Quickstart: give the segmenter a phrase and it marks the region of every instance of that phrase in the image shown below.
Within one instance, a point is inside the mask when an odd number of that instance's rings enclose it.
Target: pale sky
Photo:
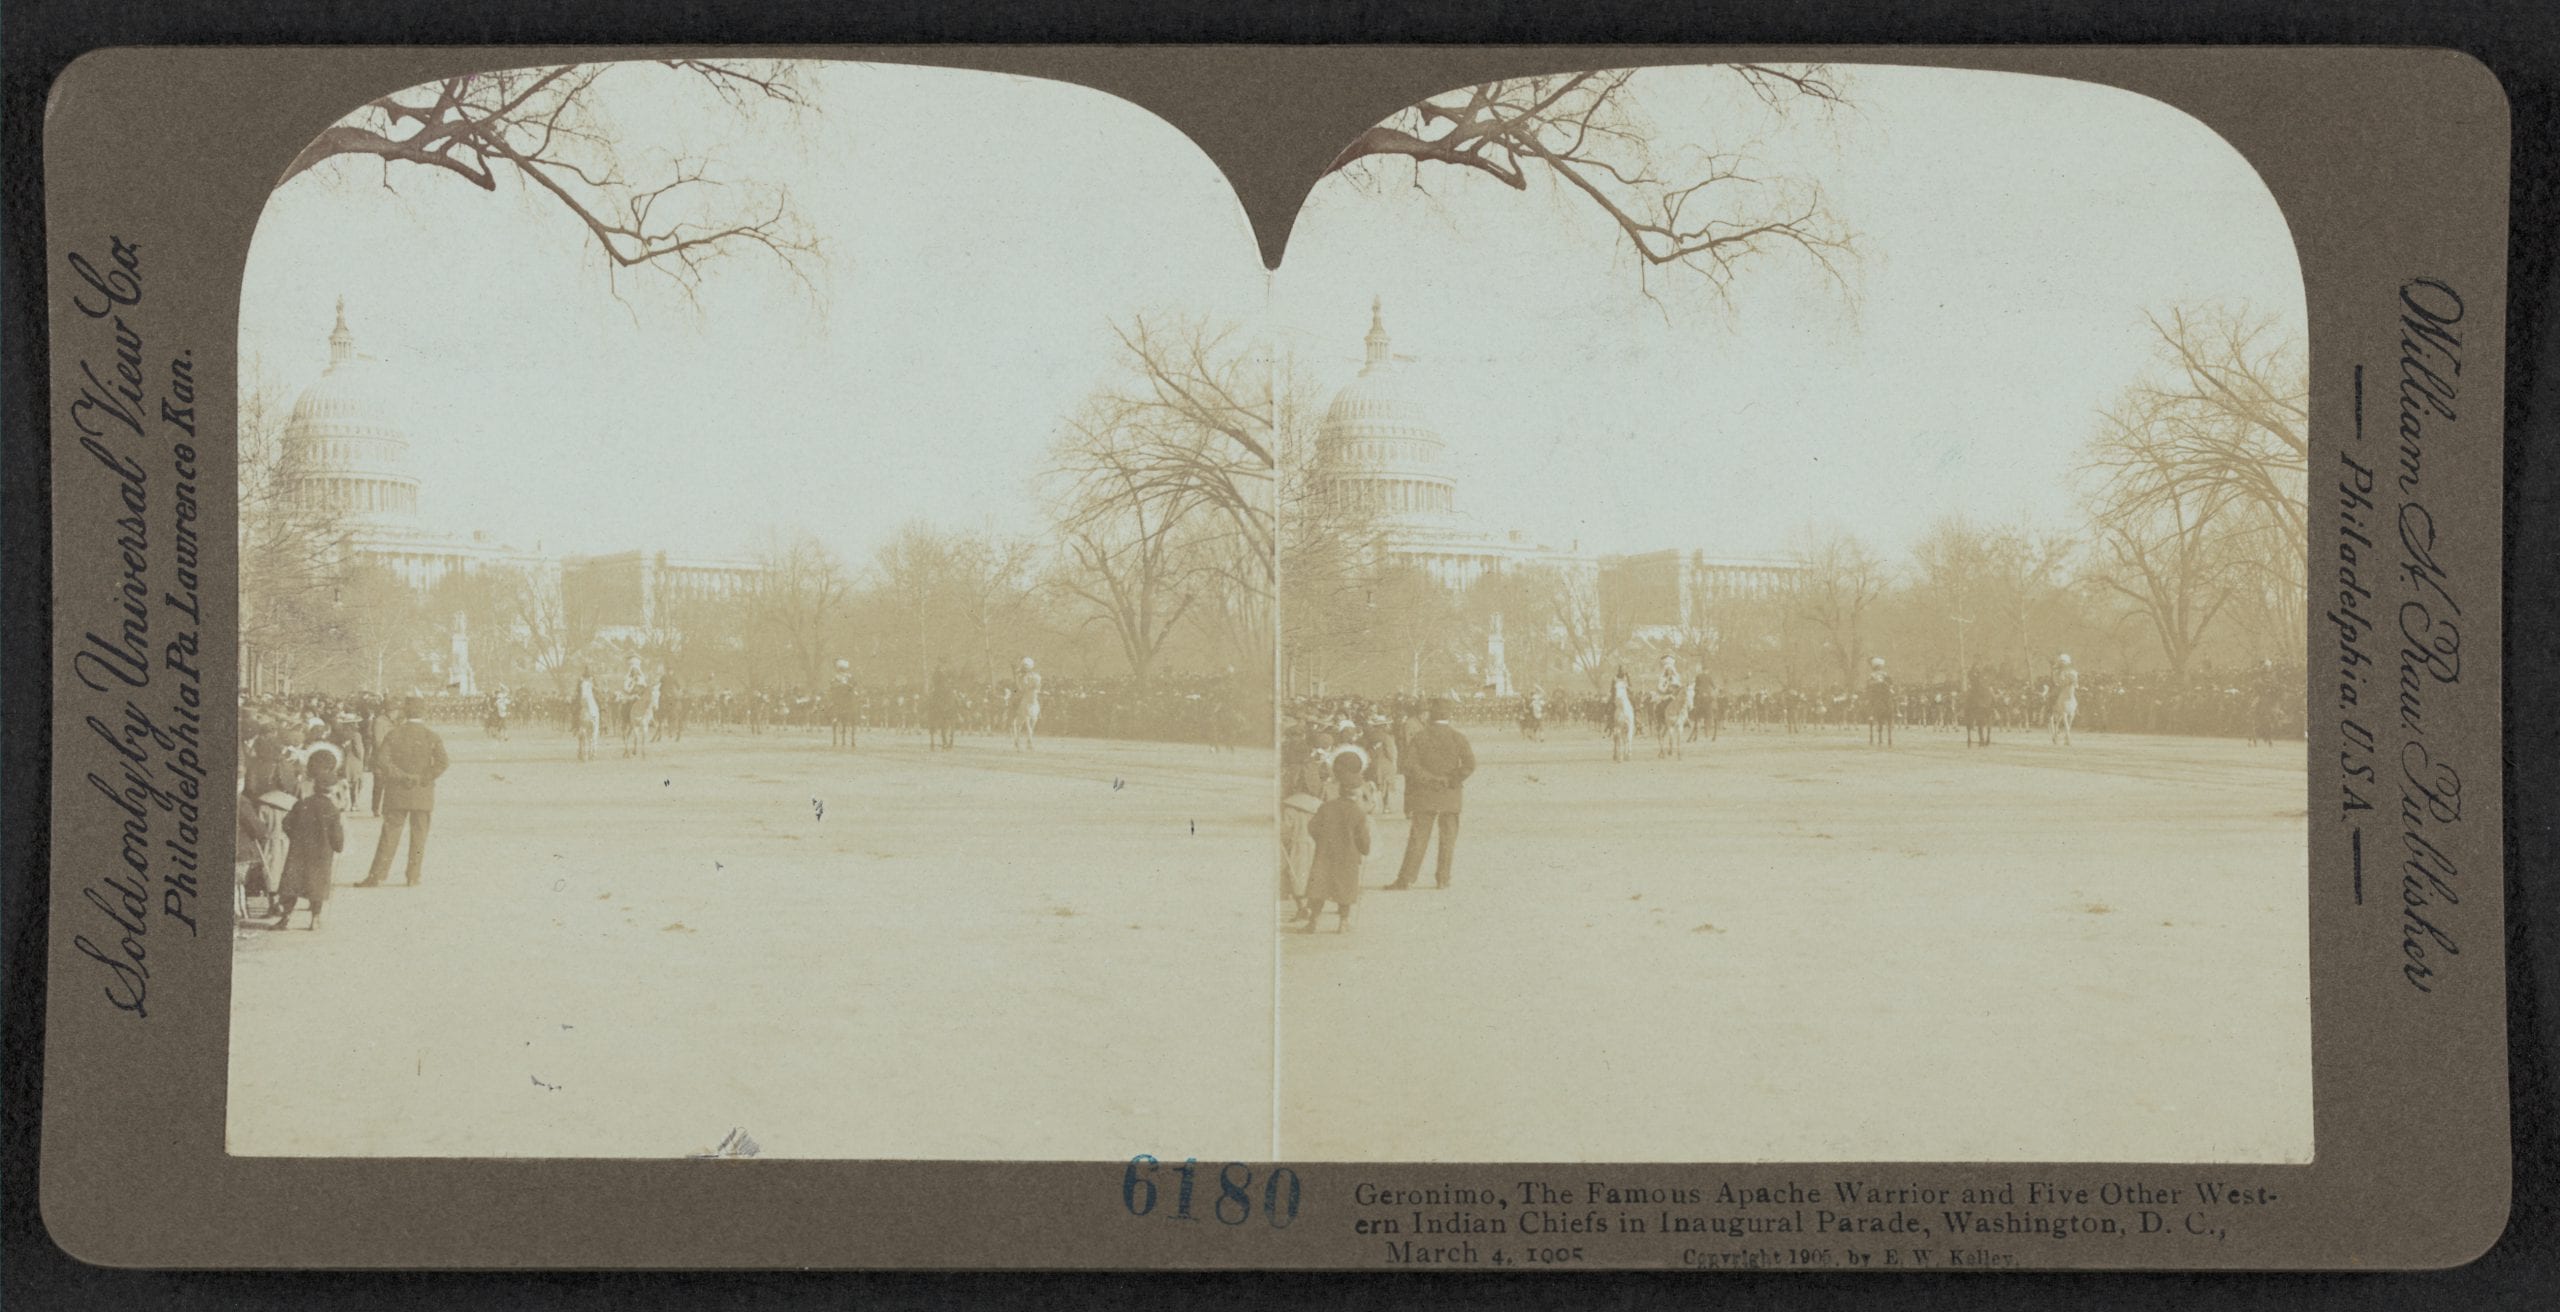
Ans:
[[[503,188],[495,197],[438,174],[339,164],[288,183],[269,204],[244,279],[242,344],[294,393],[320,373],[335,299],[344,294],[359,349],[393,362],[414,402],[411,457],[428,522],[558,552],[654,547],[686,554],[739,554],[768,526],[807,526],[859,561],[904,520],[1037,531],[1031,480],[1063,416],[1109,369],[1108,319],[1170,308],[1244,322],[1269,304],[1281,343],[1332,387],[1356,372],[1372,294],[1451,448],[1461,504],[1482,524],[1600,550],[1774,551],[1809,520],[1851,526],[1897,551],[1942,512],[2067,520],[2064,476],[2093,416],[2146,358],[2142,310],[2198,298],[2245,302],[2302,330],[2303,290],[2283,218],[2247,164],[2206,127],[2157,101],[2087,84],[2014,75],[1854,66],[1845,70],[1856,110],[1828,120],[1772,121],[1716,69],[1653,69],[1634,84],[1666,156],[1685,143],[1745,144],[1764,168],[1816,176],[1861,246],[1849,303],[1786,257],[1744,276],[1728,313],[1675,271],[1654,278],[1669,313],[1637,297],[1634,263],[1596,212],[1563,197],[1442,170],[1429,194],[1320,184],[1269,287],[1227,183],[1183,135],[1135,106],[1080,87],[970,72],[813,63],[804,73],[817,113],[737,125],[654,69],[616,70],[603,105],[635,154],[715,147],[730,173],[783,180],[830,249],[815,308],[757,256],[712,271],[698,313],[636,274],[629,309],[607,296],[603,261],[568,215]]]
[[[819,313],[764,258],[740,256],[709,274],[699,314],[630,273],[636,315],[609,297],[603,261],[571,216],[506,189],[493,196],[449,176],[407,167],[384,192],[379,167],[333,164],[280,188],[260,223],[244,279],[242,343],[296,394],[325,368],[334,300],[343,293],[359,351],[391,361],[416,405],[410,457],[428,522],[556,552],[658,548],[691,555],[746,552],[766,525],[810,527],[858,564],[907,519],[1031,532],[1043,524],[1030,482],[1064,415],[1108,372],[1108,319],[1169,306],[1242,322],[1260,312],[1266,283],[1243,212],[1220,174],[1185,136],[1129,103],[1079,87],[985,73],[811,63],[803,79],[819,113],[746,130],[703,107],[674,75],[636,66],[605,77],[606,109],[637,152],[715,143],[732,175],[781,178],[830,249]]]
[[[1799,260],[1776,259],[1739,283],[1730,315],[1678,271],[1654,273],[1671,318],[1639,298],[1634,260],[1598,211],[1535,186],[1524,196],[1491,179],[1442,170],[1425,198],[1397,183],[1371,195],[1329,179],[1299,218],[1273,296],[1284,341],[1331,383],[1356,373],[1372,294],[1382,296],[1394,349],[1430,400],[1459,476],[1458,505],[1485,526],[1608,552],[1680,547],[1749,555],[1779,550],[1800,523],[1835,522],[1896,553],[1948,509],[1990,519],[2068,520],[2065,474],[2097,408],[2130,382],[2146,351],[2143,310],[2194,298],[2242,300],[2305,331],[2300,272],[2281,213],[2250,167],[2208,127],[2158,101],[2093,84],[1999,73],[1851,66],[1843,69],[1857,110],[1824,122],[1772,123],[1728,73],[1702,67],[1648,70],[1632,83],[1661,141],[1758,145],[1750,152],[1770,171],[1815,175],[1865,253],[1853,272],[1854,312]]]

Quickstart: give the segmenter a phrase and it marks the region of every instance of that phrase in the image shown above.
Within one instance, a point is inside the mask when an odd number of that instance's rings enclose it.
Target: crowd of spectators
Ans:
[[[1144,683],[1125,678],[1077,678],[1052,675],[1040,690],[1041,737],[1082,737],[1196,743],[1233,747],[1268,741],[1268,698],[1262,685],[1227,675],[1157,677]],[[770,690],[688,686],[679,676],[666,676],[659,682],[655,729],[661,739],[695,733],[824,732],[831,723],[825,689]],[[575,694],[527,689],[501,689],[467,695],[443,693],[422,696],[429,723],[485,728],[537,726],[567,734],[575,731]],[[382,694],[360,693],[261,697],[244,705],[244,714],[294,725],[316,716],[332,724],[343,714],[368,723],[391,703]],[[861,728],[922,733],[927,710],[926,691],[916,683],[856,684],[852,698]],[[1006,733],[1014,695],[1012,685],[962,683],[953,690],[957,727],[964,732]],[[619,687],[599,678],[597,695],[606,702],[620,695]]]
[[[2271,724],[2280,736],[2299,737],[2306,727],[2301,668],[2264,667],[2257,670],[2085,674],[2078,688],[2076,729],[2085,731],[2246,738],[2254,724]],[[1737,690],[1711,682],[1703,703],[1726,728],[1862,727],[1866,719],[1862,697],[1848,690],[1815,691],[1798,688]],[[1378,696],[1331,694],[1293,698],[1287,708],[1290,720],[1309,724],[1362,723],[1377,715],[1399,724],[1420,711],[1424,698],[1401,694]],[[2052,695],[2051,679],[1985,676],[1995,728],[2022,730],[2043,727]],[[1896,685],[1897,724],[1959,731],[1963,688],[1952,680]],[[1580,723],[1601,732],[1608,721],[1608,698],[1597,692],[1550,690],[1545,699],[1545,724]],[[1453,696],[1454,723],[1515,726],[1527,717],[1528,696]]]

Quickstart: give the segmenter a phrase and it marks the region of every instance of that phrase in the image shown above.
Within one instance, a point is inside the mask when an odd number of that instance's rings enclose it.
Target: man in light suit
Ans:
[[[1388,888],[1411,888],[1435,829],[1438,835],[1436,887],[1449,887],[1465,782],[1477,765],[1468,739],[1448,721],[1453,708],[1447,698],[1434,698],[1429,705],[1426,724],[1414,733],[1402,757],[1401,768],[1406,780],[1406,808],[1412,819],[1398,878]]]
[[[434,806],[436,781],[450,764],[441,738],[423,721],[423,699],[409,696],[402,704],[402,722],[387,735],[378,750],[381,766],[383,824],[368,875],[357,887],[381,886],[397,853],[404,824],[408,832],[409,844],[406,868],[406,885],[415,886],[421,882],[424,853]]]

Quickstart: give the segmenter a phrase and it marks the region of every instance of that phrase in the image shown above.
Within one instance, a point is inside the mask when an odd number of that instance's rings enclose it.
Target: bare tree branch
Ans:
[[[790,62],[671,59],[515,69],[453,77],[378,98],[318,135],[286,169],[279,187],[336,159],[367,158],[380,162],[384,187],[393,186],[395,164],[449,174],[487,192],[510,178],[554,203],[577,221],[606,258],[608,280],[618,293],[621,270],[645,270],[665,275],[690,303],[708,266],[722,257],[749,250],[770,256],[805,289],[814,290],[812,267],[824,257],[819,238],[800,220],[784,184],[723,179],[710,158],[673,160],[664,179],[640,184],[625,177],[622,144],[596,113],[597,87],[609,76],[618,84],[654,73],[700,91],[743,120],[770,106],[795,115],[812,107]]]
[[[1413,186],[1422,187],[1426,167],[1456,169],[1492,178],[1511,190],[1525,191],[1533,176],[1543,176],[1578,196],[1607,219],[1644,267],[1681,268],[1700,276],[1716,295],[1725,297],[1738,273],[1767,255],[1787,250],[1810,260],[1838,287],[1847,287],[1845,266],[1855,253],[1854,240],[1810,179],[1762,177],[1738,154],[1717,152],[1678,162],[1678,178],[1657,165],[1651,127],[1640,118],[1630,89],[1641,70],[1607,70],[1496,81],[1426,100],[1356,137],[1328,169],[1361,176],[1372,160],[1400,159],[1411,163]],[[1841,83],[1828,66],[1731,65],[1726,67],[1773,113],[1808,108],[1827,113],[1848,103]]]

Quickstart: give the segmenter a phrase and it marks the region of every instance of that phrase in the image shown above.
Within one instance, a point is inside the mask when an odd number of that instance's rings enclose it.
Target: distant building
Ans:
[[[739,596],[752,590],[761,574],[758,565],[747,561],[671,557],[668,553],[634,550],[604,555],[564,557],[558,565],[564,608],[583,627],[590,625],[607,641],[643,643],[651,632],[668,623],[684,601]]]
[[[295,400],[282,434],[282,458],[291,483],[282,491],[301,509],[333,518],[341,552],[384,567],[423,596],[449,576],[497,567],[521,571],[557,613],[583,617],[577,628],[607,642],[640,643],[663,622],[665,607],[680,597],[729,594],[752,588],[760,568],[748,559],[672,558],[663,551],[636,550],[597,556],[559,556],[507,543],[484,531],[458,533],[431,526],[422,512],[421,479],[412,471],[410,418],[416,408],[387,362],[357,352],[341,298],[331,334],[327,369]],[[453,615],[443,646],[420,653],[450,691],[474,692],[481,682],[472,666],[467,623]]]
[[[1362,370],[1331,399],[1318,428],[1317,451],[1323,493],[1363,507],[1374,517],[1387,561],[1417,566],[1446,587],[1462,589],[1483,575],[1521,568],[1551,568],[1596,587],[1631,613],[1636,638],[1675,645],[1713,600],[1759,595],[1792,586],[1804,566],[1788,556],[1738,556],[1672,548],[1628,556],[1586,553],[1577,541],[1562,547],[1534,540],[1521,530],[1488,530],[1462,508],[1446,459],[1448,448],[1413,378],[1395,364],[1380,303],[1374,298]],[[1496,615],[1480,670],[1487,688],[1503,696],[1512,691],[1503,654],[1502,618]]]

